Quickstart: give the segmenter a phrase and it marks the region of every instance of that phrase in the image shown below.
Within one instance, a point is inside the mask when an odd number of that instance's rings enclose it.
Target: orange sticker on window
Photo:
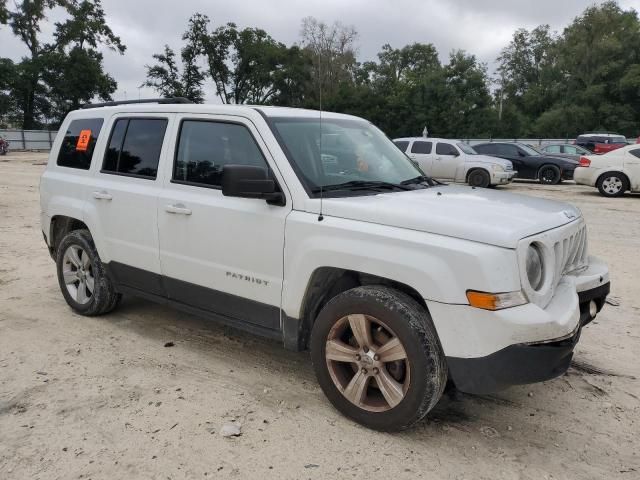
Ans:
[[[87,130],[82,130],[79,135],[76,147],[77,152],[78,151],[87,151],[88,147],[91,137],[91,133],[92,133],[90,129],[85,129]]]

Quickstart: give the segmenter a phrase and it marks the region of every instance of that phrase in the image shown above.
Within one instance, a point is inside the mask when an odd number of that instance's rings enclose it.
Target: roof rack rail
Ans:
[[[93,108],[114,106],[132,104],[143,104],[147,103],[168,104],[192,104],[193,102],[187,98],[183,97],[172,97],[168,98],[156,98],[132,100],[115,101],[111,101],[102,103],[94,103],[86,104],[81,107],[84,109]]]

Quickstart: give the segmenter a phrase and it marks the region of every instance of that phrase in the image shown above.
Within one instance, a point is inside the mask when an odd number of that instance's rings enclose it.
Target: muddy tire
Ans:
[[[544,184],[548,184],[553,185],[560,183],[561,179],[561,171],[557,166],[553,165],[545,165],[539,170],[538,175],[539,181]]]
[[[88,230],[76,230],[67,234],[58,245],[56,257],[57,274],[60,287],[65,300],[73,310],[82,315],[89,316],[101,315],[112,311],[119,303],[121,296],[115,289],[104,268]]]
[[[468,177],[468,184],[475,187],[486,188],[490,186],[490,177],[487,171],[480,169],[478,169],[471,172]]]
[[[629,188],[629,180],[624,174],[617,172],[608,172],[601,175],[597,180],[596,185],[601,195],[608,197],[618,197],[623,195]]]
[[[313,366],[320,386],[334,407],[346,416],[367,427],[383,431],[395,431],[408,428],[423,418],[438,402],[446,385],[447,371],[444,354],[430,316],[425,308],[408,295],[390,288],[381,286],[363,286],[347,291],[331,299],[317,317],[312,330],[310,347]]]

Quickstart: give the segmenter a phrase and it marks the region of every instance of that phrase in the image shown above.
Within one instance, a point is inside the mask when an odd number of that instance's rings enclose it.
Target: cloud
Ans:
[[[103,0],[108,22],[113,31],[122,38],[127,50],[124,56],[108,51],[104,52],[106,70],[119,82],[117,99],[155,96],[155,92],[147,88],[137,89],[145,79],[145,64],[152,64],[152,54],[160,52],[166,43],[178,50],[181,44],[181,36],[191,15],[196,12],[207,14],[215,27],[231,21],[242,27],[261,27],[277,40],[289,44],[299,41],[300,22],[303,17],[312,16],[329,23],[338,20],[345,24],[354,25],[359,33],[359,60],[375,59],[382,45],[388,43],[397,48],[414,42],[433,43],[444,62],[453,49],[464,49],[492,67],[500,51],[509,41],[516,28],[532,28],[541,24],[548,24],[559,32],[586,8],[595,2],[588,0],[374,0],[244,0],[240,2],[201,0],[182,0],[177,3],[164,0]],[[18,59],[27,52],[6,27],[0,27],[0,55]],[[53,22],[60,19],[60,12],[54,12],[44,30],[51,31]],[[620,0],[622,8],[637,7],[637,0]],[[207,87],[207,101],[216,101],[211,83]]]

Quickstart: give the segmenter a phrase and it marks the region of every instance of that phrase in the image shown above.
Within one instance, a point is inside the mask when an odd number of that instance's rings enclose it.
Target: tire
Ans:
[[[490,185],[490,177],[487,171],[480,169],[476,169],[471,172],[468,176],[468,184],[475,187],[486,188]]]
[[[320,386],[334,407],[344,415],[369,428],[384,431],[396,431],[408,428],[423,418],[439,401],[447,382],[447,369],[444,355],[429,313],[410,296],[390,288],[381,286],[365,286],[352,289],[338,295],[329,301],[320,312],[312,329],[310,347],[313,366]],[[361,385],[361,390],[351,387]]]
[[[596,183],[596,186],[602,196],[609,197],[618,197],[623,195],[629,188],[629,181],[625,174],[617,172],[606,172],[599,177]]]
[[[67,234],[58,245],[56,256],[56,261],[58,280],[63,296],[70,307],[77,313],[87,316],[95,316],[110,312],[117,306],[121,298],[107,274],[97,252],[91,236],[88,230],[76,230]]]
[[[539,170],[538,174],[538,178],[541,183],[546,184],[554,185],[560,183],[561,179],[561,171],[557,166],[553,165],[545,165]]]

